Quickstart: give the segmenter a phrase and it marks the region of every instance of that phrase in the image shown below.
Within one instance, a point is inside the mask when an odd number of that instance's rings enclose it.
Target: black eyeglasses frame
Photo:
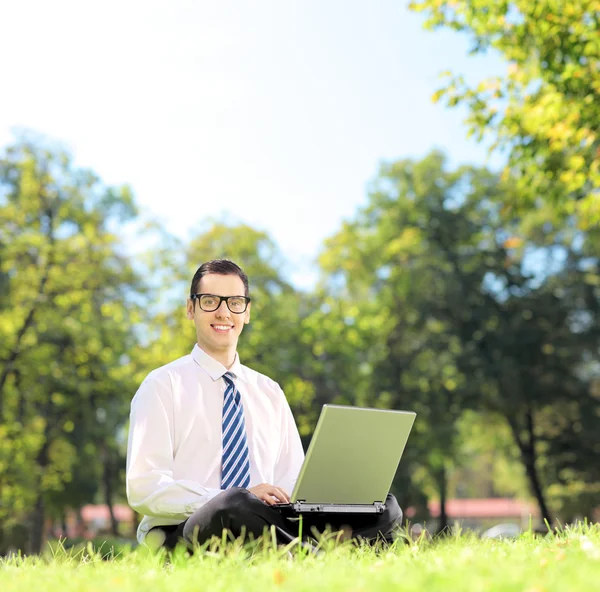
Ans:
[[[202,310],[205,312],[213,312],[219,309],[219,308],[224,300],[230,312],[234,314],[242,314],[246,312],[248,305],[251,301],[251,297],[237,295],[229,296],[221,296],[213,294],[205,293],[196,293],[190,295],[191,301],[198,300],[201,311]],[[200,302],[202,296],[210,296],[219,299],[219,302],[215,309],[210,310],[203,309]],[[230,306],[229,301],[230,298],[240,298],[245,300],[246,305],[243,311],[233,311]]]

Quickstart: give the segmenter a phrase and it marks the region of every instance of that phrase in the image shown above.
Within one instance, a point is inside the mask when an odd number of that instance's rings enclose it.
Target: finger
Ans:
[[[272,505],[276,503],[276,499],[275,501],[272,496],[267,492],[269,491],[262,490],[254,493],[258,499],[269,505]]]
[[[289,495],[282,489],[277,487],[278,497],[283,503],[288,503],[289,501]]]
[[[289,501],[289,498],[283,490],[277,487],[273,487],[271,491],[269,493],[279,501],[279,502],[286,503]]]
[[[261,499],[266,503],[269,505],[273,505],[277,503],[277,500],[270,495],[268,494],[264,494],[264,495]]]

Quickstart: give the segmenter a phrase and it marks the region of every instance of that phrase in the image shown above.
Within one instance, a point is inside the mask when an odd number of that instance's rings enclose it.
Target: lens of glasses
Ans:
[[[207,312],[215,311],[219,307],[221,300],[219,297],[208,295],[203,295],[200,299],[200,305],[203,310]],[[238,313],[244,312],[246,308],[246,299],[239,297],[230,297],[225,300],[231,312]]]

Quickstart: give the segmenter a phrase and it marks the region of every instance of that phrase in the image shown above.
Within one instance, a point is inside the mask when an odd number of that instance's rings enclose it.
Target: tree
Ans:
[[[465,381],[456,365],[456,358],[461,346],[444,323],[429,317],[423,308],[439,283],[437,264],[423,247],[421,230],[415,222],[415,217],[425,218],[432,213],[429,209],[438,196],[428,196],[424,186],[395,187],[395,173],[383,172],[371,192],[369,205],[328,242],[321,258],[322,268],[333,276],[328,280],[332,288],[352,303],[358,317],[352,326],[362,330],[361,364],[368,375],[368,384],[363,389],[366,400],[356,402],[391,408],[416,410],[418,415],[398,476],[400,499],[405,506],[421,501],[420,490],[432,486],[442,500],[441,530],[446,527],[445,502],[447,495],[448,475],[455,458],[455,422],[462,412],[461,401]],[[442,183],[443,172],[433,155],[423,167],[429,166],[430,183]],[[428,479],[419,479],[419,467],[425,466]]]
[[[600,224],[600,47],[600,3],[596,0],[575,0],[565,3],[555,0],[424,0],[411,3],[412,9],[427,14],[425,27],[434,30],[443,27],[466,33],[472,41],[472,53],[497,52],[509,63],[506,76],[482,80],[477,86],[469,86],[462,76],[450,76],[449,84],[434,94],[434,101],[444,96],[450,106],[467,105],[469,133],[480,139],[486,135],[494,138],[493,148],[505,149],[509,158],[506,174],[516,185],[517,191],[507,198],[507,208],[516,207],[529,218],[528,224],[537,225],[552,223],[560,225],[565,216],[576,215],[581,228],[590,229]]]
[[[426,466],[442,500],[446,493],[448,472],[458,451],[456,423],[465,408],[502,416],[510,429],[542,516],[551,521],[545,490],[553,474],[547,448],[556,435],[551,425],[567,406],[595,406],[589,394],[589,383],[578,373],[588,353],[598,346],[596,309],[584,310],[583,301],[559,298],[556,290],[577,291],[582,283],[592,306],[597,294],[583,281],[591,261],[567,241],[568,232],[552,239],[564,241],[548,248],[549,236],[541,242],[550,259],[560,250],[568,252],[573,264],[552,266],[540,273],[532,273],[527,253],[535,252],[538,246],[514,237],[518,222],[507,222],[500,214],[505,197],[515,189],[485,170],[467,166],[448,173],[443,155],[435,152],[421,162],[405,161],[385,165],[371,192],[369,204],[330,241],[321,261],[338,286],[359,301],[369,299],[379,318],[377,339],[385,345],[373,362],[371,393],[393,407],[419,410],[418,425],[412,444],[420,447],[420,463]],[[576,328],[571,319],[578,314],[587,321]]]
[[[0,160],[0,258],[3,273],[0,318],[0,469],[1,494],[0,518],[6,529],[25,519],[29,529],[28,552],[40,551],[46,508],[54,507],[83,460],[95,458],[88,446],[108,445],[114,429],[114,417],[123,418],[118,410],[111,417],[109,430],[102,430],[98,423],[98,412],[121,404],[130,373],[126,355],[136,337],[128,328],[137,322],[134,298],[141,282],[125,258],[113,227],[136,216],[133,200],[128,188],[106,188],[91,171],[76,168],[66,151],[32,135],[24,135],[6,149]],[[82,454],[78,456],[76,446],[82,446]]]

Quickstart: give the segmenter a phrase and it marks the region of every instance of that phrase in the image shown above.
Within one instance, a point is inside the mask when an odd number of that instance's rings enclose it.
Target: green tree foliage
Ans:
[[[139,321],[132,299],[138,287],[138,280],[112,227],[136,215],[129,189],[105,187],[92,172],[76,168],[67,153],[38,139],[24,136],[5,150],[0,160],[0,259],[2,279],[0,310],[0,520],[6,530],[23,519],[30,528],[30,551],[39,550],[45,511],[68,492],[68,485],[88,461],[95,468],[90,474],[99,480],[103,470],[97,453],[101,448],[109,459],[117,425],[123,418],[123,405],[133,390],[126,355],[135,339],[131,328]],[[71,505],[83,501],[76,490],[71,490]]]
[[[474,498],[515,497],[522,499],[529,497],[529,488],[523,464],[520,459],[520,452],[515,444],[510,428],[502,415],[488,412],[478,412],[467,409],[462,415],[457,425],[459,445],[457,467],[452,473],[449,482],[451,496],[461,498]]]
[[[434,101],[444,96],[450,106],[459,104],[467,106],[469,132],[480,138],[489,134],[494,140],[494,146],[508,151],[509,163],[506,172],[516,183],[518,191],[507,198],[507,205],[525,206],[522,211],[540,207],[540,212],[530,214],[530,223],[537,225],[552,222],[559,224],[565,215],[576,214],[581,229],[589,229],[600,224],[600,15],[600,2],[596,0],[537,0],[424,0],[411,3],[413,10],[426,13],[426,27],[434,30],[443,27],[466,33],[471,40],[473,53],[498,52],[509,63],[506,76],[483,80],[474,86],[467,84],[462,76],[451,76],[448,84],[434,95]]]
[[[575,250],[563,235],[552,250],[545,236],[543,249],[513,236],[518,223],[508,224],[500,214],[505,197],[515,190],[485,170],[466,167],[447,173],[443,155],[434,153],[421,162],[403,161],[384,166],[371,192],[369,205],[337,235],[330,239],[321,260],[325,272],[331,274],[336,286],[357,302],[368,300],[376,314],[369,320],[379,346],[371,362],[370,392],[373,398],[393,407],[414,409],[420,414],[411,445],[419,448],[418,462],[425,468],[443,500],[447,485],[447,473],[458,456],[457,422],[466,408],[502,416],[510,429],[531,488],[543,516],[551,520],[546,497],[546,486],[555,480],[557,456],[549,454],[552,442],[568,433],[566,422],[555,424],[569,409],[582,423],[587,412],[597,416],[597,401],[590,396],[588,382],[579,371],[597,346],[596,288],[583,280],[591,272],[597,278],[597,261],[586,256],[584,247]],[[543,253],[552,264],[553,255],[565,261],[535,272],[530,269],[536,256]],[[578,447],[573,438],[568,438],[569,446]]]

